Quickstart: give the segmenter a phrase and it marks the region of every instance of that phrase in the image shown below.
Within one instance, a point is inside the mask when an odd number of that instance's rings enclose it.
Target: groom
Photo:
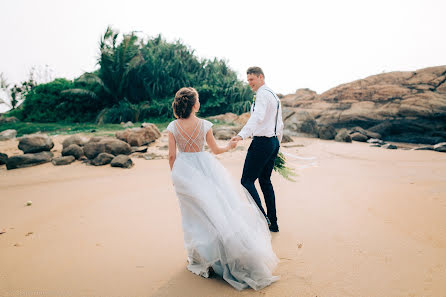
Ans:
[[[276,213],[275,196],[271,180],[271,175],[276,157],[278,153],[283,133],[282,111],[280,101],[273,91],[265,85],[264,74],[260,67],[250,67],[247,71],[247,79],[251,89],[255,92],[254,99],[251,109],[251,115],[248,121],[237,136],[233,137],[232,140],[242,140],[253,135],[253,139],[248,150],[245,160],[241,181],[242,185],[246,188],[255,201],[259,208],[265,216],[269,225],[270,232],[279,232]],[[260,198],[254,184],[256,179],[259,179],[259,183],[262,191],[267,209],[267,215],[262,206]]]

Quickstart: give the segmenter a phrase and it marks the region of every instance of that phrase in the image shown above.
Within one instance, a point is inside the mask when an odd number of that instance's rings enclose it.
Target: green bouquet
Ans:
[[[297,181],[290,177],[294,177],[297,176],[297,175],[292,168],[286,166],[286,160],[282,152],[279,151],[279,152],[275,160],[274,168],[273,169],[277,172],[283,177],[288,180],[294,182]]]

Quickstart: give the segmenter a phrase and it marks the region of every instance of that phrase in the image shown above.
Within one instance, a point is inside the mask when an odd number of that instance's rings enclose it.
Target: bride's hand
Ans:
[[[228,145],[230,149],[234,149],[237,145],[237,141],[235,140],[230,140],[228,144]]]

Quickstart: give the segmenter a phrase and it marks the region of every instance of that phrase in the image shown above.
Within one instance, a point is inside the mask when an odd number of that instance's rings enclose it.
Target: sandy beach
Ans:
[[[294,138],[294,142],[282,146],[282,152],[306,158],[315,157],[313,161],[289,158],[299,175],[296,182],[289,182],[273,172],[273,182],[276,194],[280,232],[272,234],[273,247],[281,261],[276,271],[281,280],[261,291],[247,290],[239,292],[219,278],[204,279],[187,271],[179,208],[171,181],[168,161],[133,158],[135,166],[129,169],[87,166],[79,162],[64,166],[55,166],[49,163],[33,167],[7,171],[4,164],[0,168],[0,231],[5,231],[0,237],[0,296],[74,296],[117,297],[168,296],[195,297],[234,296],[391,297],[395,296],[446,297],[446,154],[431,151],[393,150],[371,147],[365,143],[343,143],[307,138]],[[236,180],[240,179],[246,150],[236,150],[218,157]],[[12,151],[16,141],[0,142],[0,151],[7,153]],[[28,200],[32,201],[32,206],[25,206]],[[250,141],[245,141],[242,146],[247,147]]]

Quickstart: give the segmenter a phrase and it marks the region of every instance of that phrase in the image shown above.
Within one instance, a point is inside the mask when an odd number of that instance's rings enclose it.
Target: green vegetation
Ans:
[[[1,125],[1,130],[12,129],[17,130],[17,137],[38,132],[45,133],[49,135],[64,134],[89,133],[93,136],[104,135],[111,135],[114,131],[123,130],[123,127],[119,124],[109,124],[99,125],[90,123],[82,124],[58,123],[47,123],[25,122],[19,122],[15,123],[5,123]],[[168,123],[158,123],[157,126],[161,129],[165,129]],[[140,123],[136,123],[135,125],[137,128]]]
[[[167,122],[173,118],[171,104],[177,89],[186,86],[195,87],[199,93],[201,106],[200,116],[207,116],[229,112],[239,114],[249,110],[252,92],[247,84],[238,80],[235,72],[230,69],[225,61],[216,59],[199,59],[190,48],[180,42],[168,43],[160,35],[154,38],[141,38],[135,33],[121,35],[108,27],[100,42],[100,56],[98,60],[99,69],[92,73],[85,73],[73,81],[60,78],[45,84],[35,86],[25,94],[25,102],[18,108],[8,113],[7,116],[17,116],[21,121],[52,123],[89,123],[105,124],[109,123],[154,121]]]

